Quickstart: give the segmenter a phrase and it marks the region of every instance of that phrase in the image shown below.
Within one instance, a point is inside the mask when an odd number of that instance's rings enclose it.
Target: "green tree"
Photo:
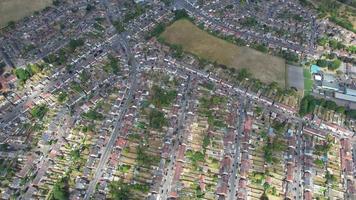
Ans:
[[[347,110],[346,112],[346,116],[353,119],[356,119],[356,110],[354,110],[350,109],[352,110]]]
[[[347,47],[347,51],[352,54],[356,54],[356,45],[352,45]]]
[[[79,47],[83,46],[85,42],[86,41],[82,38],[77,38],[79,39],[71,39],[69,43],[69,47],[72,52],[73,52]]]
[[[174,13],[175,17],[174,15],[174,20],[185,19],[191,20],[190,16],[189,15],[185,9],[179,9],[181,10],[176,10]]]
[[[327,60],[322,59],[318,59],[316,64],[320,67],[325,68],[323,67],[328,67],[328,63],[329,64]]]
[[[341,61],[337,59],[334,60],[330,62],[329,61],[328,68],[330,70],[335,70],[339,68],[341,64]]]
[[[151,37],[156,37],[160,35],[160,34],[164,32],[166,27],[165,24],[161,23],[159,23],[159,24],[155,26],[155,28],[151,31],[150,36]]]
[[[91,75],[91,74],[85,71],[81,71],[83,72],[79,74],[79,76],[81,83],[85,84],[83,83],[85,83],[90,79]]]
[[[53,186],[52,195],[52,200],[69,200],[69,190],[68,177],[63,177]]]
[[[335,101],[327,100],[325,104],[325,108],[326,108],[330,110],[336,110],[337,106],[338,105],[334,102]]]
[[[150,99],[152,104],[156,106],[154,107],[166,107],[172,104],[175,99],[177,95],[177,91],[173,90],[168,91],[164,89],[157,85],[153,85],[152,88],[152,94],[151,99]]]
[[[240,81],[241,81],[243,80],[251,77],[251,73],[245,68],[242,69],[238,71],[237,79]]]
[[[343,106],[338,106],[335,111],[338,113],[342,114],[345,113],[345,107]]]
[[[67,100],[68,96],[68,93],[63,91],[64,92],[60,92],[57,98],[57,99],[59,103],[63,103]]]
[[[14,29],[16,24],[14,21],[9,21],[7,25],[10,29]]]
[[[32,116],[40,120],[42,120],[46,114],[49,110],[47,106],[48,105],[43,104],[42,105],[38,105],[33,108],[30,113],[31,113]]]
[[[164,113],[156,109],[151,109],[148,116],[149,120],[149,126],[152,128],[156,129],[160,129],[167,124],[167,119],[165,117]]]
[[[15,74],[18,79],[23,83],[24,83],[30,78],[30,74],[26,69],[18,68],[15,70]]]

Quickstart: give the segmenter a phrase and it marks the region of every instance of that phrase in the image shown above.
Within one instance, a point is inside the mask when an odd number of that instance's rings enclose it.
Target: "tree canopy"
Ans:
[[[67,177],[63,177],[53,186],[52,195],[52,200],[69,200],[69,186],[68,182],[69,178]]]
[[[42,120],[43,119],[45,115],[49,110],[47,106],[48,105],[43,104],[42,105],[38,105],[34,107],[31,111],[31,115],[36,118],[40,120]]]

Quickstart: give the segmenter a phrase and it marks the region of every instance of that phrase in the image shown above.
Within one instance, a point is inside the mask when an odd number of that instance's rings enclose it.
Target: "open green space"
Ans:
[[[310,94],[310,93],[312,90],[313,82],[311,72],[310,73],[309,69],[303,69],[304,79],[304,90],[305,94]]]
[[[285,79],[286,69],[285,60],[277,57],[260,52],[248,47],[240,47],[226,41],[218,38],[200,29],[188,20],[184,19],[176,21],[165,30],[160,36],[164,41],[173,45],[178,45],[182,47],[184,51],[189,52],[201,58],[227,66],[238,70],[242,69],[246,69],[254,75],[254,77],[259,79],[263,82],[268,83],[275,81],[281,86],[284,87],[286,83],[286,77]]]
[[[23,18],[24,17],[31,15],[36,11],[38,11],[45,8],[46,7],[51,5],[53,0],[0,0],[0,28],[4,27],[5,26],[11,21],[17,21]]]

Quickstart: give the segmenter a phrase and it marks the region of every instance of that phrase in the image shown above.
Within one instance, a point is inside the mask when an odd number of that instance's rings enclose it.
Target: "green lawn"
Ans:
[[[304,76],[304,92],[305,94],[309,94],[312,90],[313,83],[312,76],[309,69],[304,68],[303,72]]]

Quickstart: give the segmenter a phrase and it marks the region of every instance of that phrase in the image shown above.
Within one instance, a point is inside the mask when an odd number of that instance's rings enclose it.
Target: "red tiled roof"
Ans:
[[[116,146],[121,149],[125,147],[124,146],[126,145],[127,140],[121,137],[119,137],[116,142]]]
[[[58,152],[54,150],[51,150],[50,155],[49,153],[49,157],[53,159],[55,156],[56,158],[56,156]]]
[[[231,162],[231,157],[229,156],[225,156],[223,160],[222,159],[221,164],[223,167],[227,167],[230,168]]]
[[[227,184],[223,183],[222,185],[217,188],[217,194],[220,195],[226,196],[227,194],[228,189]]]
[[[26,102],[24,107],[30,109],[34,106],[34,103],[32,101],[28,101]]]
[[[43,93],[40,95],[44,98],[49,98],[51,95],[51,93]]]
[[[304,194],[304,199],[307,200],[312,200],[312,193],[309,191],[305,191]]]
[[[252,128],[252,118],[248,116],[247,119],[244,124],[244,132],[250,132]]]
[[[243,178],[246,178],[248,173],[249,168],[249,164],[248,160],[243,160],[241,164],[240,172],[240,176]]]
[[[292,164],[288,164],[287,167],[287,181],[288,181],[292,182],[294,179],[294,166]]]
[[[172,191],[171,193],[170,191],[169,197],[172,198],[178,198],[178,195],[176,191]]]
[[[183,164],[180,162],[176,162],[175,169],[174,177],[173,178],[173,182],[175,182],[179,181],[181,173],[182,173],[183,169]]]
[[[183,162],[184,160],[184,155],[186,146],[183,144],[184,145],[180,145],[178,149],[178,151],[177,160]]]
[[[201,191],[203,191],[204,193],[205,189],[205,176],[202,174],[201,173],[199,180],[199,184]]]
[[[245,188],[246,188],[247,184],[247,181],[245,179],[241,179],[240,178],[239,183],[238,185],[240,189]]]
[[[305,134],[316,135],[324,137],[327,135],[324,131],[318,130],[313,129],[308,127],[304,127],[303,130],[303,132],[307,133]]]

